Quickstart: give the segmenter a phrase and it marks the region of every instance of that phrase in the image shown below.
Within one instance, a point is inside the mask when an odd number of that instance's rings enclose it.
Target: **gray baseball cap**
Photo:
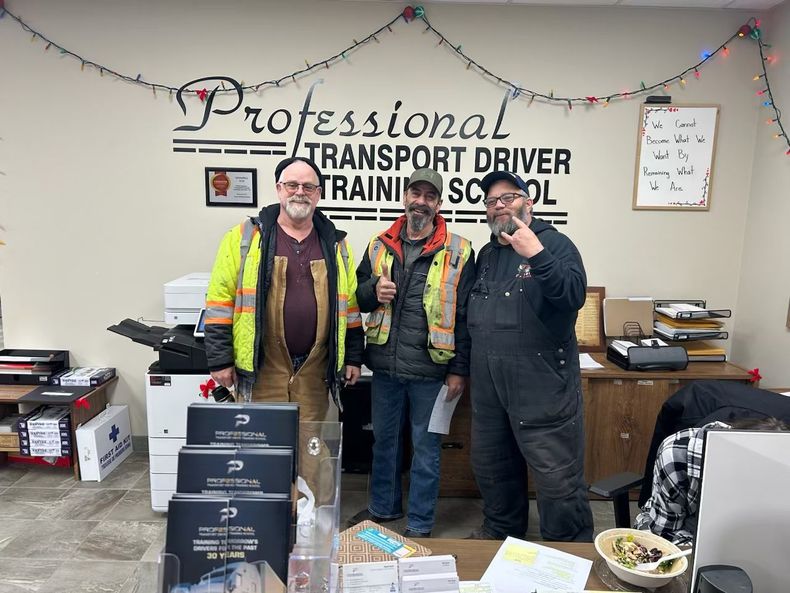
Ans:
[[[410,177],[408,181],[407,188],[414,184],[414,183],[422,181],[431,184],[437,191],[440,198],[443,190],[443,181],[441,175],[436,171],[430,168],[422,168],[415,171]]]

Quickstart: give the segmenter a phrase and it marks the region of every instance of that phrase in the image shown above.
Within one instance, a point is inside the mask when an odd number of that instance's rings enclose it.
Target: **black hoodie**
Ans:
[[[501,245],[493,234],[491,240],[480,252],[477,263],[478,277],[485,275],[486,279],[493,281],[503,281],[516,276],[520,265],[528,263],[530,276],[536,281],[529,284],[532,289],[526,292],[526,297],[538,317],[559,343],[567,342],[573,334],[578,311],[584,304],[586,297],[586,275],[579,251],[570,239],[548,223],[533,217],[529,227],[537,236],[544,248],[541,252],[528,259],[521,256],[509,244]]]

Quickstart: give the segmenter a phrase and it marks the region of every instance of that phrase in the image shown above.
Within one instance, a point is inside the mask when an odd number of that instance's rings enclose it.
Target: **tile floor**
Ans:
[[[14,464],[0,466],[0,593],[155,593],[156,585],[157,557],[164,544],[166,516],[151,510],[147,452],[136,452],[102,482],[75,482],[71,470]],[[442,498],[438,504],[435,537],[463,538],[481,522],[481,500],[466,498]],[[366,506],[367,475],[346,474],[343,478],[343,488],[341,518],[343,522]],[[611,503],[593,502],[596,532],[614,527]],[[536,511],[533,503],[528,539],[539,540]],[[387,525],[397,531],[405,527],[404,519]]]

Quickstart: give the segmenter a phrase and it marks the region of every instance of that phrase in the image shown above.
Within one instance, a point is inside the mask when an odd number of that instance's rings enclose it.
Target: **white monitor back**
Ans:
[[[734,430],[710,430],[706,436],[701,493],[691,591],[696,591],[696,575],[700,567],[715,564],[733,565],[742,568],[751,578],[755,593],[763,593],[787,591],[790,560],[790,432],[767,432]]]

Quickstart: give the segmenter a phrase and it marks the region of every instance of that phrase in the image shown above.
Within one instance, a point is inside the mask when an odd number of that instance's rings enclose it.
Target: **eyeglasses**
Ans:
[[[286,182],[280,182],[286,189],[290,193],[295,193],[301,185],[303,192],[307,195],[311,195],[321,188],[315,184],[309,183],[300,183],[292,181]]]
[[[528,197],[518,193],[505,193],[498,196],[490,196],[483,199],[483,202],[487,208],[492,207],[496,205],[497,201],[501,201],[503,205],[507,206],[512,203],[519,198],[528,198]]]

